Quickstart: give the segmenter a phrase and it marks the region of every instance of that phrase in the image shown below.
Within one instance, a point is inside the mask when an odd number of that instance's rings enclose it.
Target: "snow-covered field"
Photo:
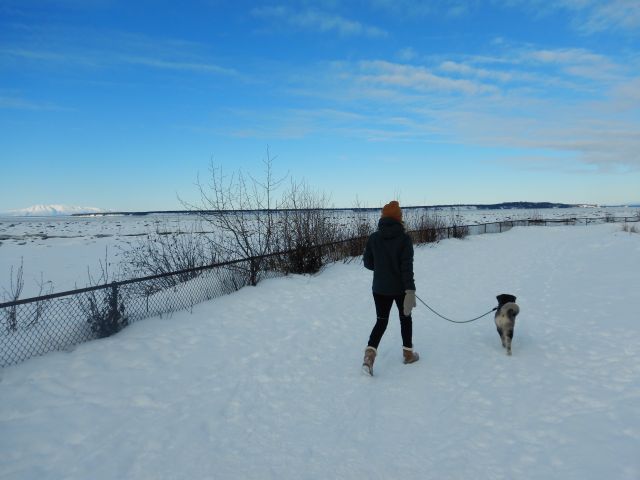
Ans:
[[[279,277],[194,307],[193,312],[140,321],[113,337],[80,345],[72,352],[52,353],[0,371],[0,479],[486,479],[637,480],[640,476],[640,234],[622,232],[619,224],[606,224],[584,227],[527,227],[416,248],[415,269],[418,295],[443,314],[463,320],[493,308],[496,293],[516,294],[521,311],[517,321],[512,358],[504,354],[490,316],[467,325],[453,325],[435,317],[419,303],[414,313],[414,343],[422,358],[416,365],[402,365],[399,325],[394,317],[380,346],[373,379],[360,374],[363,351],[375,316],[370,290],[371,274],[358,263],[332,265],[318,275]]]
[[[63,291],[87,286],[89,272],[95,277],[100,277],[101,265],[106,260],[111,264],[112,272],[117,271],[122,249],[126,249],[135,244],[145,234],[159,231],[174,231],[186,223],[184,218],[166,215],[152,215],[141,217],[126,216],[82,217],[61,216],[55,217],[0,217],[0,298],[2,292],[9,289],[11,266],[15,272],[22,262],[24,271],[24,288],[22,298],[39,295],[41,279],[52,284],[54,291]]]
[[[197,217],[190,215],[149,215],[145,216],[51,217],[0,217],[0,300],[4,291],[9,290],[11,267],[16,271],[22,261],[24,272],[24,287],[22,299],[40,294],[40,282],[52,282],[43,287],[52,287],[55,292],[85,287],[88,282],[88,270],[95,278],[100,276],[102,262],[107,258],[111,273],[117,273],[122,257],[122,252],[143,239],[144,234],[157,231],[189,231],[192,227],[196,231],[207,231],[211,229],[210,225],[198,223]],[[460,209],[436,212],[446,219],[455,214],[459,222],[471,224],[492,222],[503,220],[529,218],[536,216],[547,218],[586,217],[602,217],[608,214],[618,216],[633,216],[640,212],[638,208],[610,208],[599,208],[522,210],[488,210]],[[379,213],[373,211],[371,215],[374,222]],[[342,212],[337,214],[348,218],[349,212]],[[408,217],[419,212],[407,210]]]

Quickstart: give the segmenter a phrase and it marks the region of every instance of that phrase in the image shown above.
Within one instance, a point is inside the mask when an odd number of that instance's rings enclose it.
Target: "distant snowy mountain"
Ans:
[[[84,207],[64,205],[53,204],[51,205],[36,205],[23,209],[13,210],[6,212],[8,215],[17,216],[62,216],[74,214],[93,213],[103,213],[104,210],[94,207]]]

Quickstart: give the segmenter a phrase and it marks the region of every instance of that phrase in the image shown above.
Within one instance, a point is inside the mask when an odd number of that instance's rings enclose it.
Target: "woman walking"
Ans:
[[[397,201],[390,201],[382,210],[377,231],[369,235],[363,258],[365,268],[374,271],[372,288],[377,318],[376,323],[371,332],[364,356],[363,372],[373,375],[373,365],[381,339],[387,327],[391,309],[394,302],[398,308],[403,346],[404,364],[415,363],[419,358],[419,354],[413,351],[411,310],[416,306],[413,267],[413,247],[411,239],[404,229],[402,218],[402,211]]]

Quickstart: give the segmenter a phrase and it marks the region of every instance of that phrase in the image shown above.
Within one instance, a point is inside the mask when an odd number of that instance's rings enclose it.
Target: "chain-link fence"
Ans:
[[[236,291],[247,285],[254,285],[264,279],[295,273],[317,271],[330,262],[358,260],[364,250],[367,237],[359,237],[328,244],[312,246],[277,253],[129,280],[0,304],[0,367],[4,367],[50,351],[68,350],[82,342],[111,335],[135,321],[149,317],[167,315],[179,310],[189,309],[198,303]],[[440,228],[409,231],[414,243],[426,243],[448,238],[462,238],[468,235],[503,232],[515,226],[544,225],[581,225],[609,222],[638,222],[638,217],[605,217],[601,218],[576,218],[557,220],[518,220],[470,225],[456,225]]]

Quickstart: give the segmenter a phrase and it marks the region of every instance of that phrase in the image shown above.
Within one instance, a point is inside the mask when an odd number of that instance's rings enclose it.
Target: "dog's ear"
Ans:
[[[501,295],[497,295],[498,304],[501,306],[505,304],[510,302],[515,303],[516,299],[516,297],[512,295],[508,294],[499,294]]]

